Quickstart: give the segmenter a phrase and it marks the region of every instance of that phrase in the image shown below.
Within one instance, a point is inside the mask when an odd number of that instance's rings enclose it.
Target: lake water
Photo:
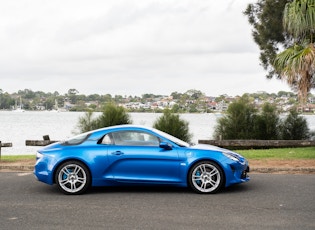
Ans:
[[[25,140],[42,140],[44,135],[49,135],[51,140],[62,140],[74,135],[79,118],[83,116],[85,112],[27,112],[0,111],[0,140],[4,143],[12,143],[14,147],[2,148],[1,151],[2,155],[12,155],[35,154],[39,147],[25,146]],[[210,139],[212,138],[216,121],[219,116],[216,114],[211,113],[209,114],[180,114],[180,118],[181,118],[189,122],[189,127],[190,131],[193,135],[193,142],[197,143],[199,139]],[[155,120],[163,114],[160,113],[130,113],[132,119],[134,124],[152,127]],[[306,115],[305,117],[311,130],[315,130],[315,115]]]

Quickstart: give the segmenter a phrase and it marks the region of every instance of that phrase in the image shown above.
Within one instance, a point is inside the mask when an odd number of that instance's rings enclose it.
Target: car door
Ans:
[[[167,150],[163,148],[159,147],[160,139],[157,137],[149,133],[141,131],[120,131],[111,133],[110,135],[112,139],[112,144],[108,146],[108,159],[109,165],[106,172],[107,176],[119,182],[134,183],[175,183],[180,182],[179,171],[179,166],[180,164],[177,149],[173,149]]]

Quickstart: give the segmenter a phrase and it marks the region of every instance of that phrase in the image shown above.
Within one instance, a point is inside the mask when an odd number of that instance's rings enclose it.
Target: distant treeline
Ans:
[[[212,96],[208,96],[204,93],[198,90],[191,89],[183,93],[173,92],[169,95],[159,95],[147,93],[140,96],[101,94],[92,94],[88,95],[80,94],[78,90],[74,89],[69,89],[68,92],[62,95],[57,91],[53,92],[33,91],[29,89],[20,90],[14,93],[8,93],[1,89],[0,90],[0,110],[12,110],[18,106],[26,110],[50,110],[67,107],[68,110],[73,111],[85,111],[90,110],[97,111],[101,111],[103,106],[109,103],[121,104],[134,103],[140,103],[144,104],[149,103],[155,103],[162,100],[169,102],[173,102],[174,108],[174,112],[209,112],[208,110],[211,102],[218,103],[224,103],[228,104],[235,100],[239,96],[233,97],[225,94],[216,97]],[[273,93],[260,92],[251,94],[248,94],[253,100],[266,101],[274,100],[275,101],[281,98],[286,98],[286,101],[291,104],[297,103],[297,95],[291,92],[279,91],[277,94]],[[309,96],[314,100],[314,95]]]

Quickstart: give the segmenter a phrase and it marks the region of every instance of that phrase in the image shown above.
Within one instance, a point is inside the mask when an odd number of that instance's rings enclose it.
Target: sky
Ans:
[[[20,0],[0,1],[0,88],[5,92],[12,93],[25,89],[36,91],[67,93],[69,89],[75,89],[81,94],[104,94],[134,96],[140,96],[146,93],[161,95],[169,95],[173,92],[183,93],[191,89],[200,90],[208,96],[217,96],[225,94],[233,96],[262,91],[273,93],[280,91],[291,91],[285,82],[276,79],[266,80],[266,72],[259,63],[259,49],[252,39],[251,28],[243,12],[248,4],[257,1],[249,0],[116,0],[34,0],[30,1]]]

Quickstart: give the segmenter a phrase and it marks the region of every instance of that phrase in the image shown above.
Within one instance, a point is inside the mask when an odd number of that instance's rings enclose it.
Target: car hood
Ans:
[[[207,150],[218,151],[220,152],[225,151],[229,151],[231,150],[224,149],[217,146],[205,144],[198,144],[191,146],[192,149]]]
[[[228,155],[232,156],[237,159],[241,162],[246,162],[246,159],[240,154],[230,150],[218,147],[218,146],[209,145],[205,144],[198,144],[196,145],[191,147],[192,149],[203,150],[208,150],[213,151],[220,152],[224,154],[228,154]]]

